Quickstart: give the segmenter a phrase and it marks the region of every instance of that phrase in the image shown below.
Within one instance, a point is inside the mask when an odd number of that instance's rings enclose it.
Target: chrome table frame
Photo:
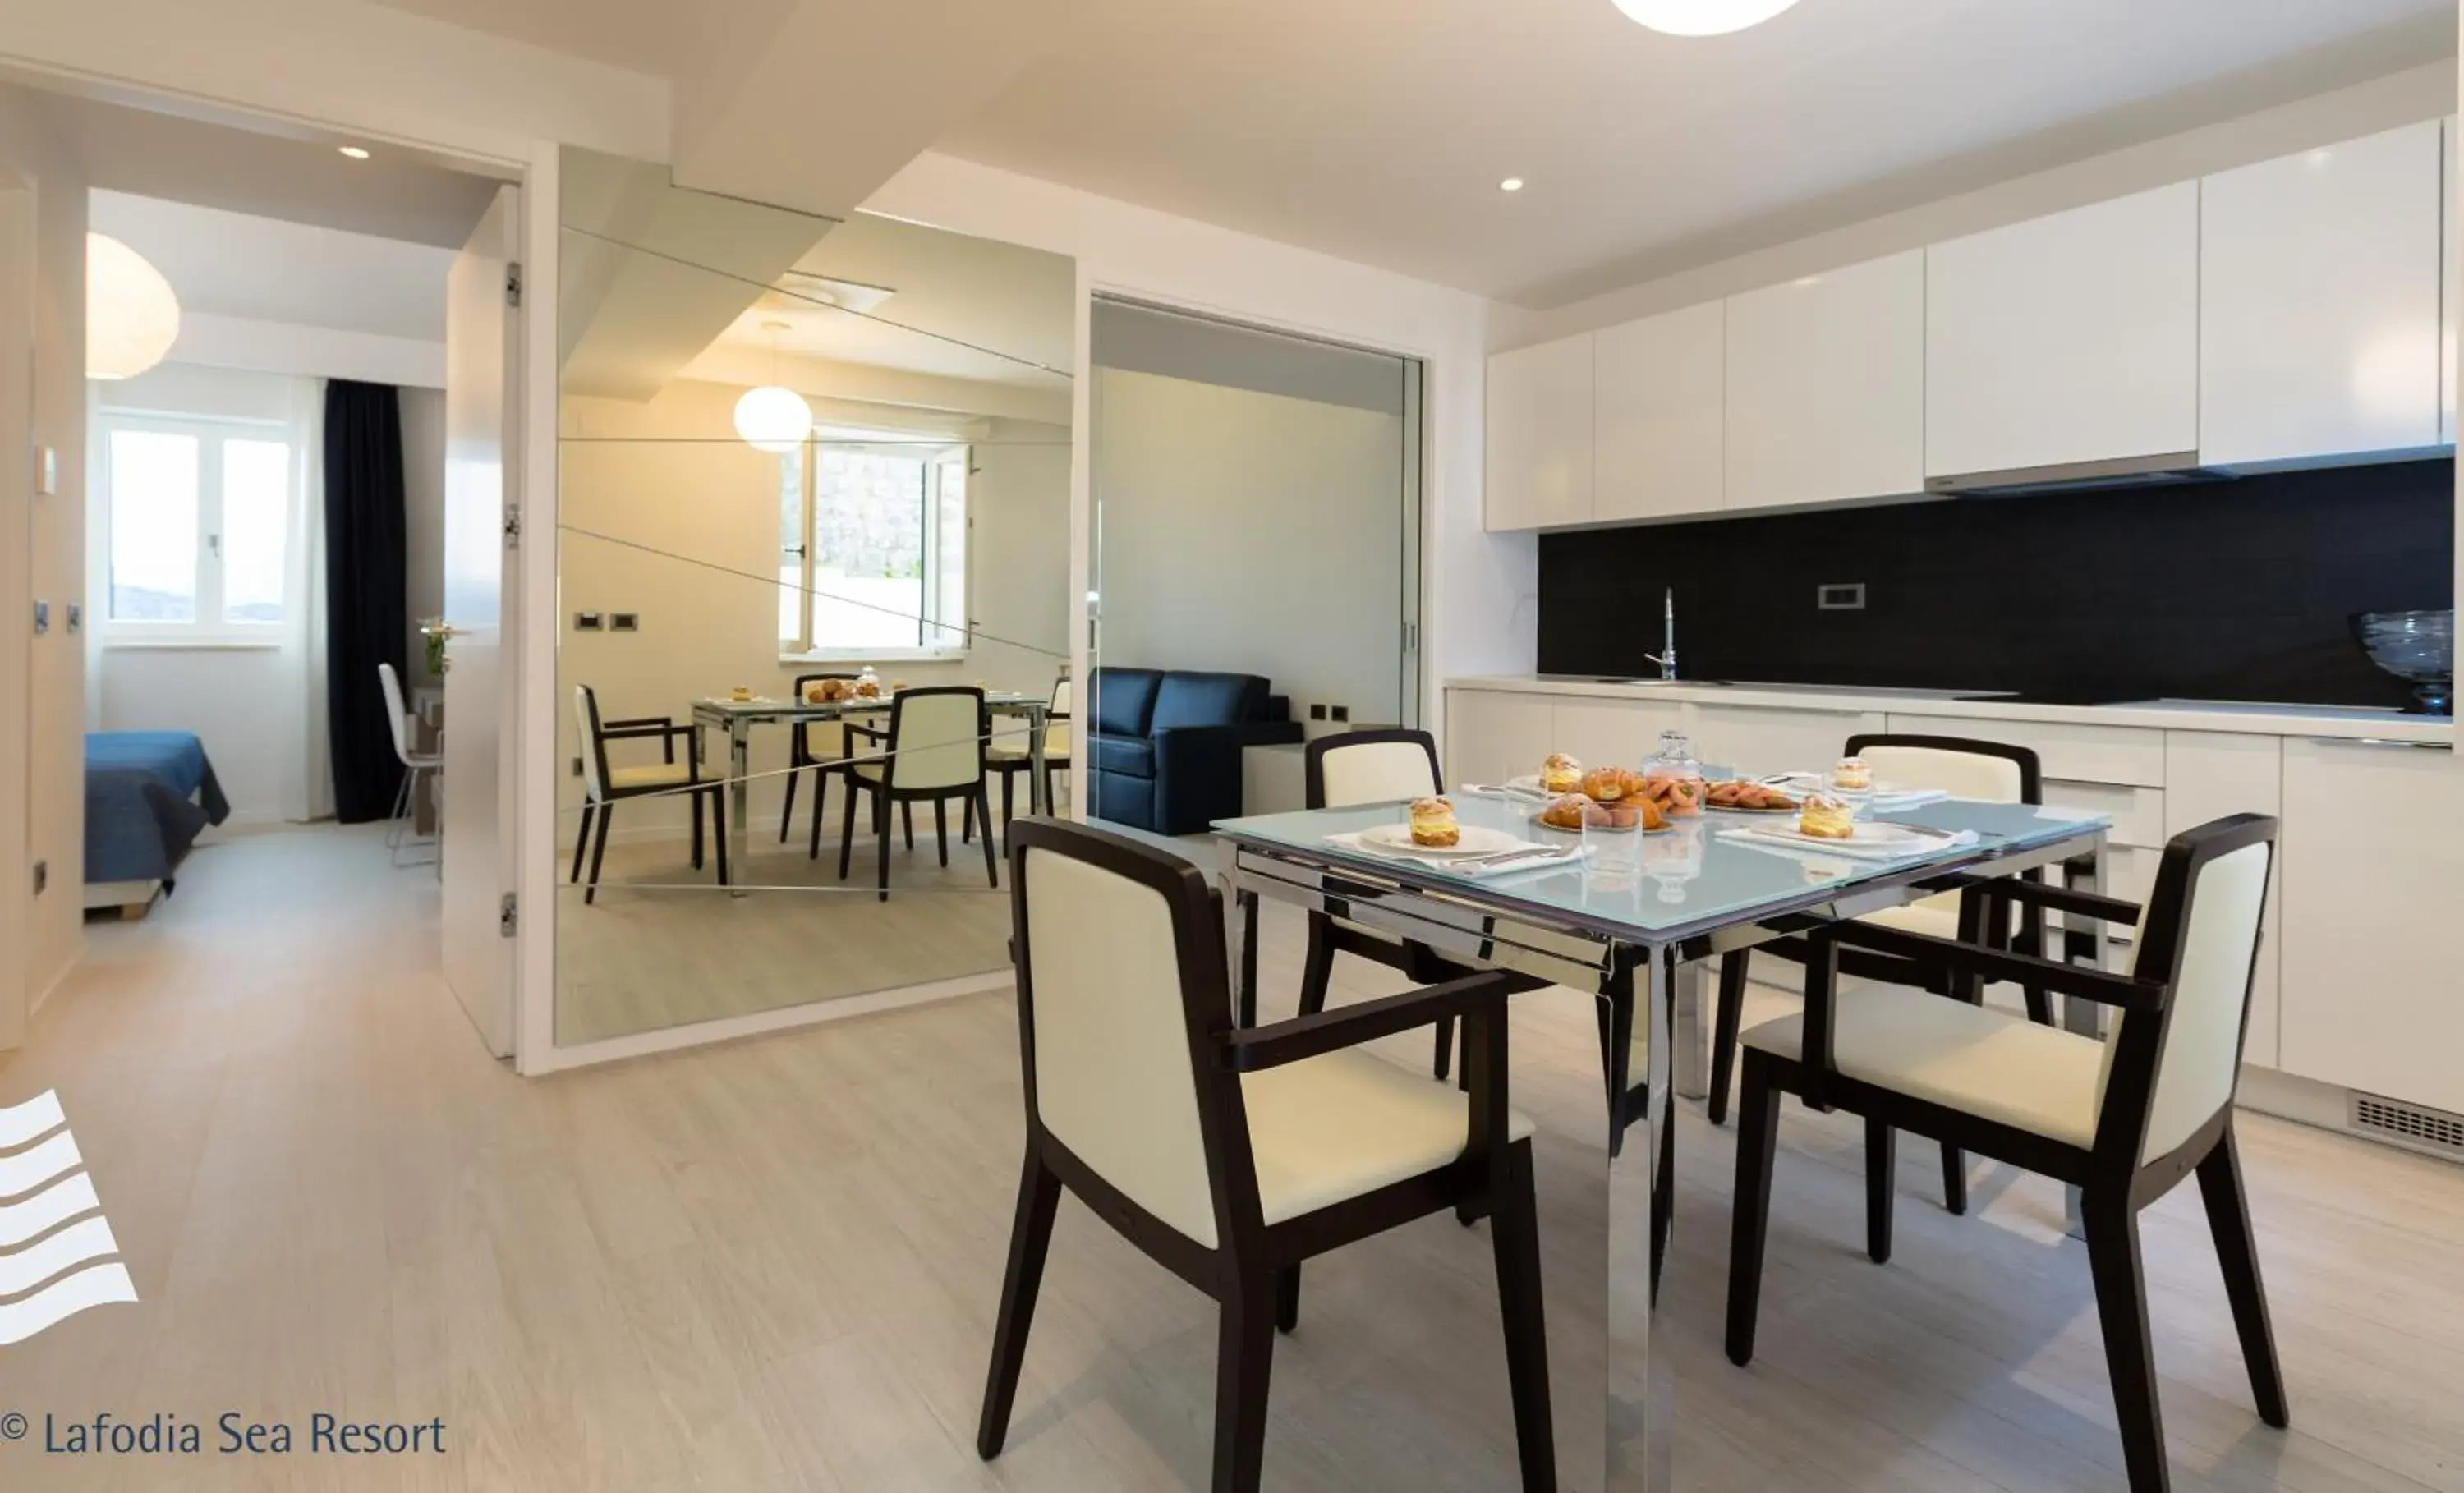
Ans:
[[[1985,843],[1964,853],[1881,871],[1849,887],[1810,886],[1797,895],[1653,931],[1515,897],[1513,878],[1483,883],[1420,874],[1410,864],[1334,857],[1222,827],[1216,830],[1239,1022],[1256,1022],[1257,913],[1261,898],[1337,915],[1361,926],[1418,941],[1459,962],[1520,973],[1596,994],[1599,1005],[1607,1107],[1605,1238],[1596,1253],[1607,1266],[1606,1383],[1582,1388],[1602,1394],[1605,1410],[1600,1445],[1557,1446],[1562,1485],[1615,1493],[1670,1493],[1674,1390],[1664,1357],[1650,1353],[1650,1329],[1672,1187],[1666,1176],[1676,1092],[1700,1097],[1708,1065],[1699,1019],[1702,966],[1724,954],[2006,876],[2057,867],[2068,885],[2102,889],[2109,825],[2096,821],[2057,840],[2018,851]],[[2064,925],[2064,956],[2107,963],[2109,930],[2100,923],[2093,931]],[[1641,1114],[1625,1114],[1637,1008],[1648,1033]],[[2101,1027],[2093,1002],[2065,999],[2064,1027],[2095,1036]],[[1632,1147],[1622,1143],[1628,1126],[1643,1131]]]
[[[796,730],[810,722],[836,720],[854,715],[888,714],[895,695],[886,693],[877,697],[828,702],[769,701],[739,702],[707,699],[694,702],[692,719],[696,733],[706,730],[725,731],[729,740],[729,856],[737,881],[745,879],[749,843],[749,744],[754,725],[784,724]],[[985,704],[989,713],[1024,717],[1027,725],[1030,776],[1030,813],[1045,813],[1046,723],[1050,715],[1050,701],[1031,695],[987,692]],[[980,828],[989,836],[995,831],[988,823]],[[747,895],[742,889],[732,889],[736,896]]]

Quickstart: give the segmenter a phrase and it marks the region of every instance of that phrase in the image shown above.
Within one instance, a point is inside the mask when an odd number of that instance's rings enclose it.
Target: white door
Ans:
[[[515,670],[506,622],[514,616],[517,569],[506,519],[516,497],[511,476],[517,469],[511,399],[518,388],[517,318],[509,289],[517,273],[519,190],[505,187],[457,256],[449,277],[444,617],[451,628],[444,681],[443,955],[448,980],[492,1055],[512,1055],[514,944],[507,932],[503,902],[516,884],[515,772],[512,765]]]

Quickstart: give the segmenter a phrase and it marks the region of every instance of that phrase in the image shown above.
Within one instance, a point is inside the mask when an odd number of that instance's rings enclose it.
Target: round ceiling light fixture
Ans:
[[[1508,193],[1518,192],[1525,188],[1526,183],[1524,179],[1518,176],[1510,176],[1502,180],[1499,185],[1500,190]]]
[[[809,436],[815,421],[810,407],[799,393],[777,384],[778,337],[790,328],[788,322],[773,320],[762,323],[762,329],[771,335],[773,383],[746,390],[734,407],[734,426],[739,436],[753,447],[768,452],[784,453],[797,450]]]
[[[364,161],[370,159],[370,152],[363,147],[353,145],[342,145],[337,147],[340,154],[356,161]]]
[[[1641,26],[1665,33],[1683,36],[1705,36],[1738,32],[1768,21],[1793,7],[1797,0],[1613,0],[1619,11]]]
[[[143,374],[163,361],[179,335],[182,312],[171,285],[143,255],[109,235],[89,231],[87,249],[87,377],[99,380],[121,380]]]

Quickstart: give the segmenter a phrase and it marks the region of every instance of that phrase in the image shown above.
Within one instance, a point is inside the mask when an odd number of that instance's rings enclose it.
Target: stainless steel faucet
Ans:
[[[1656,654],[1647,652],[1642,656],[1660,667],[1661,680],[1674,682],[1679,678],[1675,621],[1673,586],[1664,591],[1663,604],[1663,646],[1661,651]]]

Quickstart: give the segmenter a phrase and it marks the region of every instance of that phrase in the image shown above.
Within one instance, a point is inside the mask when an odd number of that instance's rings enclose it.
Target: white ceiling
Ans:
[[[959,156],[1531,305],[1549,305],[2453,54],[2455,0],[1806,0],[1769,24],[1726,37],[1679,39],[1642,30],[1603,0],[1246,0],[1238,5],[1160,5],[1152,0],[1075,0],[1071,32],[939,144]],[[1497,189],[1509,174],[1529,179],[1519,195]]]
[[[172,285],[185,311],[441,342],[445,337],[446,279],[454,252],[441,248],[98,189],[90,197],[90,227],[120,239],[151,261]]]
[[[63,93],[47,99],[55,125],[96,187],[380,237],[451,248],[463,244],[499,187],[495,180],[432,165],[395,149],[378,147],[363,162],[339,154],[345,138],[310,131],[275,135]]]

